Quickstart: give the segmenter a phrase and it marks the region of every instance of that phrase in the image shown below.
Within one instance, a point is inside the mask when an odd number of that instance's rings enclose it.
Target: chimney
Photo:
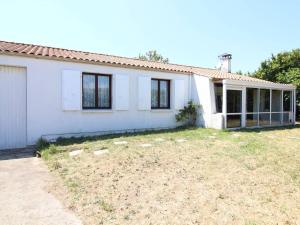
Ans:
[[[219,64],[218,69],[222,71],[222,72],[226,72],[231,73],[231,63],[232,55],[227,53],[225,53],[219,56],[218,57],[220,61]]]

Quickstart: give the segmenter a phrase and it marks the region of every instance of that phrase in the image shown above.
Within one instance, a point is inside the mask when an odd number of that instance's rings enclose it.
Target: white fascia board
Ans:
[[[223,82],[223,84],[233,85],[237,85],[249,87],[258,88],[269,88],[273,89],[288,90],[294,90],[297,88],[293,85],[289,84],[288,85],[277,83],[266,83],[262,82],[248,81],[236,80],[224,79]]]
[[[283,90],[281,89],[288,90],[295,90],[297,86],[290,84],[273,83],[269,83],[250,81],[239,80],[227,79],[222,79],[222,81],[220,81],[224,84],[225,83],[231,85],[237,85],[250,87],[263,88],[267,88],[278,89]],[[211,80],[213,80],[213,78],[204,74],[193,74],[196,75],[206,77]]]
[[[205,77],[211,80],[212,80],[212,77],[204,74],[205,75],[201,74],[198,74],[194,73],[193,75]]]

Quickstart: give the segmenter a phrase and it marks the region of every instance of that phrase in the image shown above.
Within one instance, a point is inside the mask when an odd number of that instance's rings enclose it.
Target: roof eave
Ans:
[[[157,72],[176,73],[179,74],[192,75],[192,72],[188,71],[180,70],[174,70],[158,68],[142,66],[132,65],[128,65],[120,63],[113,63],[87,60],[77,59],[59,57],[51,56],[31,55],[23,53],[19,53],[6,51],[0,51],[0,55],[16,56],[20,57],[31,58],[48,60],[55,61],[60,61],[78,63],[88,64],[97,65],[108,66],[122,68],[126,68],[130,69],[141,70]]]

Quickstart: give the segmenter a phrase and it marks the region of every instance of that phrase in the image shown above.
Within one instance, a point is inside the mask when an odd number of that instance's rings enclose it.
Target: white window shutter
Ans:
[[[62,106],[63,110],[80,110],[81,94],[81,72],[79,71],[67,70],[63,70],[62,75]]]
[[[128,110],[129,108],[129,77],[126,75],[116,75],[115,78],[115,88],[116,92],[115,99],[115,109],[118,110]]]
[[[184,80],[175,80],[174,90],[175,98],[174,96],[175,104],[175,109],[178,110],[184,108],[185,104],[185,91]]]
[[[138,77],[138,109],[141,110],[151,110],[151,77]]]

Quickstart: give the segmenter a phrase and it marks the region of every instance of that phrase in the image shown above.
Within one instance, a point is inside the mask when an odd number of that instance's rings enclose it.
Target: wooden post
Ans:
[[[293,119],[293,123],[295,126],[296,122],[296,105],[297,107],[296,102],[296,89],[294,89],[293,94],[293,106],[294,104],[293,110],[294,108],[293,117],[294,117]]]
[[[242,92],[242,107],[241,124],[242,127],[246,127],[246,87],[243,87]]]
[[[269,125],[272,125],[272,89],[269,89],[270,95],[270,106],[269,106],[270,108],[269,113],[270,111],[269,121]]]
[[[223,97],[222,106],[222,110],[224,121],[224,127],[226,130],[227,126],[227,87],[226,80],[223,80]]]

